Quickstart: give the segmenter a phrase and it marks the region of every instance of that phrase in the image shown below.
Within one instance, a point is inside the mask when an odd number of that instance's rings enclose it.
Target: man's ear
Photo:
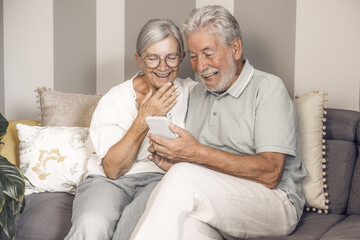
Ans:
[[[235,60],[239,60],[241,58],[242,54],[242,44],[240,39],[239,38],[235,38],[233,41],[232,45],[233,57]]]
[[[182,59],[184,59],[186,55],[186,52],[183,52],[182,57]]]

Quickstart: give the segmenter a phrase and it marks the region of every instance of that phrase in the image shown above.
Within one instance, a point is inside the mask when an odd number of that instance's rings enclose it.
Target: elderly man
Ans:
[[[183,26],[183,32],[187,39],[192,68],[202,81],[191,92],[185,130],[172,124],[171,129],[180,136],[172,141],[150,133],[150,150],[153,154],[148,157],[164,170],[169,170],[151,196],[144,214],[132,236],[133,239],[223,239],[231,239],[269,236],[276,237],[290,234],[295,228],[302,213],[304,198],[300,184],[306,173],[301,159],[297,133],[295,112],[293,104],[282,81],[278,77],[255,69],[242,54],[242,44],[240,28],[235,18],[222,6],[207,6],[193,10]]]

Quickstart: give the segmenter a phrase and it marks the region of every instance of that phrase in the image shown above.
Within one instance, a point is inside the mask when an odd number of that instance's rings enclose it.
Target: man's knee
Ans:
[[[188,192],[193,190],[196,184],[196,178],[199,166],[194,165],[190,163],[178,163],[173,166],[170,169],[165,175],[162,180],[160,185],[162,189],[167,189],[178,192],[183,190]]]
[[[176,178],[179,177],[189,176],[191,177],[194,173],[198,171],[198,169],[200,166],[195,165],[191,163],[181,162],[183,163],[178,163],[172,166],[169,170],[166,175],[171,175],[171,176]]]

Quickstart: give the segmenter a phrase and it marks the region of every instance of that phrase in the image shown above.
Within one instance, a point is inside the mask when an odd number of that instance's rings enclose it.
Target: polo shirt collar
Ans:
[[[251,80],[254,73],[254,67],[250,64],[248,60],[246,58],[245,62],[246,61],[244,66],[240,74],[237,79],[225,93],[219,94],[209,91],[204,87],[204,94],[206,94],[210,93],[219,97],[220,97],[224,96],[228,94],[234,98],[238,98],[245,89]]]

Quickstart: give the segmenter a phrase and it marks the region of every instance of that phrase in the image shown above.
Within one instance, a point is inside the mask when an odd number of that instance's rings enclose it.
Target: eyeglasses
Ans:
[[[143,61],[148,68],[153,69],[157,68],[160,64],[162,59],[157,55],[153,54],[152,54],[150,55],[149,55],[144,58],[143,59],[141,55],[139,55],[143,60]],[[166,56],[164,60],[166,64],[169,68],[173,68],[178,66],[180,63],[182,59],[181,59],[180,55],[176,54],[170,54]]]

